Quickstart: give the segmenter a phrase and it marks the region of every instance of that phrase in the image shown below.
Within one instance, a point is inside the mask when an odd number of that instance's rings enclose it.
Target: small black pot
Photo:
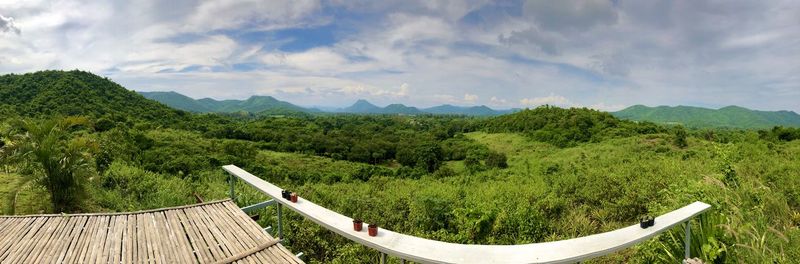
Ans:
[[[287,190],[282,190],[282,198],[287,199],[285,200],[289,200],[291,199],[290,194],[291,196],[291,192]]]
[[[644,216],[640,218],[640,227],[644,229],[650,227],[654,225],[654,218],[650,216]]]

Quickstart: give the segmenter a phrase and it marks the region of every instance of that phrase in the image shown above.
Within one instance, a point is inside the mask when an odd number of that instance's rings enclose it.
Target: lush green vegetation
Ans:
[[[662,214],[698,200],[712,204],[713,210],[693,225],[692,255],[714,263],[788,263],[800,258],[800,139],[800,129],[777,127],[763,131],[697,130],[621,120],[609,114],[592,110],[543,107],[494,118],[472,118],[445,116],[349,115],[302,116],[194,115],[165,109],[160,105],[150,108],[101,110],[110,105],[84,103],[80,100],[111,103],[93,91],[80,91],[91,96],[75,99],[73,107],[86,118],[65,117],[69,112],[52,111],[24,112],[30,103],[3,103],[4,115],[0,116],[0,153],[3,159],[0,175],[0,209],[10,214],[73,212],[124,211],[172,206],[228,197],[228,182],[220,166],[233,163],[275,184],[299,192],[301,196],[339,212],[404,233],[458,243],[515,244],[559,240],[607,231],[636,223],[639,216]],[[377,253],[331,233],[293,213],[286,213],[286,243],[293,251],[306,253],[312,263],[375,263]],[[602,263],[676,263],[683,255],[683,229],[679,228],[632,248],[592,261]],[[245,206],[267,199],[241,182],[236,188],[238,204]],[[46,72],[22,76],[36,82],[56,76],[83,76],[83,72]],[[48,170],[49,162],[60,157],[75,157],[77,165]],[[65,204],[50,198],[64,190],[84,190]],[[261,225],[276,225],[274,207],[259,212]],[[0,91],[10,94],[28,85],[18,82],[12,86],[0,84]],[[75,181],[53,185],[46,180],[66,177]],[[145,100],[134,94],[129,100]],[[148,119],[165,113],[164,118]],[[113,93],[129,94],[123,89]]]
[[[667,106],[649,107],[641,105],[635,105],[612,114],[620,118],[632,120],[645,121],[675,125],[681,125],[693,128],[728,128],[751,129],[764,129],[776,126],[781,126],[800,127],[800,115],[790,111],[762,111],[752,110],[736,106],[729,106],[718,109],[711,109],[698,107],[682,106],[671,107]]]

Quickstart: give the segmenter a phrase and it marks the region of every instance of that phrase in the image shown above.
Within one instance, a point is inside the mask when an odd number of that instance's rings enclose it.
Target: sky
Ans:
[[[534,107],[545,104],[567,107],[589,107],[610,112],[632,105],[688,105],[716,108],[733,104],[761,110],[792,110],[800,113],[800,3],[794,0],[754,1],[727,0],[713,1],[667,0],[451,1],[414,0],[360,1],[271,0],[267,1],[229,0],[46,1],[0,0],[0,73],[22,73],[48,69],[81,69],[105,76],[135,91],[175,91],[194,98],[243,99],[253,95],[268,95],[303,106],[346,106],[361,98],[379,105],[398,103],[422,107],[441,104],[486,105],[495,108]]]

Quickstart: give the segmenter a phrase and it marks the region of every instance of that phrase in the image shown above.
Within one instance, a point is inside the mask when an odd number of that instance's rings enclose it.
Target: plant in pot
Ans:
[[[640,217],[640,227],[644,229],[650,227],[654,225],[654,218],[651,216],[646,216],[648,215]]]
[[[368,225],[368,232],[369,236],[373,237],[377,236],[378,232],[378,225],[374,223],[372,223]]]
[[[290,200],[292,203],[296,203],[298,200],[298,196],[296,192],[292,192],[290,195]]]
[[[363,227],[363,222],[362,220],[358,218],[354,218],[353,221],[353,229],[358,232],[362,231]]]

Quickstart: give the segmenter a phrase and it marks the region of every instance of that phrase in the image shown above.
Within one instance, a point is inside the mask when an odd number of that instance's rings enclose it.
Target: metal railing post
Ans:
[[[387,255],[385,253],[381,252],[380,259],[380,263],[382,264],[386,264],[386,259]]]
[[[236,178],[233,174],[229,174],[230,190],[230,197],[235,203],[235,198],[236,200],[234,189]]]
[[[282,224],[282,205],[283,204],[279,203],[277,205],[277,223],[278,237],[279,239],[283,239]]]
[[[685,260],[690,258],[690,253],[691,233],[691,219],[686,222],[685,233]]]

